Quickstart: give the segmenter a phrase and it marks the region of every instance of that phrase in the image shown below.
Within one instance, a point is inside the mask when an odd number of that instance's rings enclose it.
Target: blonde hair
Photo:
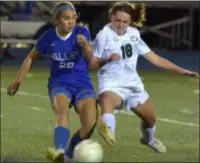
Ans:
[[[132,20],[131,26],[140,27],[142,27],[143,26],[145,21],[146,21],[146,8],[144,3],[139,3],[135,4],[137,3],[127,2],[116,2],[109,11],[109,15],[111,16],[111,15],[116,13],[117,11],[121,11],[126,13],[130,15]]]
[[[136,3],[138,4],[133,4],[131,5],[135,5],[135,13],[136,17],[135,15],[135,21],[134,19],[132,23],[134,24],[132,25],[134,25],[138,27],[142,27],[143,26],[145,21],[146,21],[146,8],[144,3]]]

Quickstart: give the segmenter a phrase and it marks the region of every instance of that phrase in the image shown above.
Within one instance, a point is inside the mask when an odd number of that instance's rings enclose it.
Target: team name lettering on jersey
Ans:
[[[76,52],[62,53],[53,53],[51,54],[51,58],[56,61],[71,61],[75,60],[79,57],[79,53],[77,50]]]

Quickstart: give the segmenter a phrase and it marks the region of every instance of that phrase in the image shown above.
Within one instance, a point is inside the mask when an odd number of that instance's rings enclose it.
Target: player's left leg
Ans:
[[[95,92],[94,94],[93,90],[87,90],[87,93],[82,96],[79,96],[80,98],[76,100],[76,110],[79,115],[81,124],[81,126],[79,129],[72,137],[68,147],[65,153],[66,156],[70,158],[72,158],[73,157],[73,153],[75,146],[83,140],[86,139],[90,138],[93,133],[94,129],[95,129],[98,117],[97,102],[96,104]]]
[[[140,117],[142,121],[141,122],[141,126],[142,136],[141,141],[142,143],[147,145],[152,148],[156,151],[160,153],[164,153],[166,152],[166,148],[164,144],[159,140],[155,138],[155,133],[156,125],[155,127],[156,119],[155,110],[153,105],[149,98],[147,93],[145,91],[133,97],[131,98],[133,99],[129,99],[128,102],[131,107],[132,105],[131,109],[134,113]]]

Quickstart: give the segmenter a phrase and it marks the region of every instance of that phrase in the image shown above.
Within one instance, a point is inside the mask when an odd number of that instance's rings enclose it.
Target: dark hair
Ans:
[[[76,11],[74,6],[71,2],[67,1],[69,2],[64,1],[62,2],[60,2],[56,4],[53,10],[53,18],[54,20],[57,19],[59,14],[57,14],[58,10],[62,7],[66,7],[65,6],[70,8],[75,11]]]
[[[140,27],[142,27],[144,22],[145,22],[146,18],[146,11],[145,4],[143,3],[137,3],[137,4],[129,2],[116,2],[109,11],[109,16],[113,15],[114,14],[118,11],[121,11],[126,13],[130,15],[132,20],[131,26]]]
[[[71,2],[67,1],[68,2],[64,1],[62,2],[60,2],[56,4],[53,10],[53,25],[55,26],[56,25],[55,20],[58,19],[58,14],[57,13],[59,8],[63,6],[69,6],[69,7],[73,9],[71,10],[74,10],[76,12],[76,10],[74,6]],[[78,25],[83,26],[85,26],[85,23],[83,22],[79,22]],[[80,15],[79,13],[76,13],[77,14],[77,18],[75,19],[78,19]]]

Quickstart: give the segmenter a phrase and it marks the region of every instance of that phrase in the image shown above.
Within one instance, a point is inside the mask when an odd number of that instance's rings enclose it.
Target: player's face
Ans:
[[[111,24],[112,28],[117,34],[122,35],[124,34],[128,26],[130,25],[131,21],[131,17],[130,15],[126,13],[121,11],[117,11],[116,13],[111,16]]]
[[[77,16],[75,11],[64,11],[64,13],[63,11],[59,17],[59,21],[58,25],[59,27],[63,32],[68,33],[72,31],[74,26],[75,26],[76,22],[76,20]]]

